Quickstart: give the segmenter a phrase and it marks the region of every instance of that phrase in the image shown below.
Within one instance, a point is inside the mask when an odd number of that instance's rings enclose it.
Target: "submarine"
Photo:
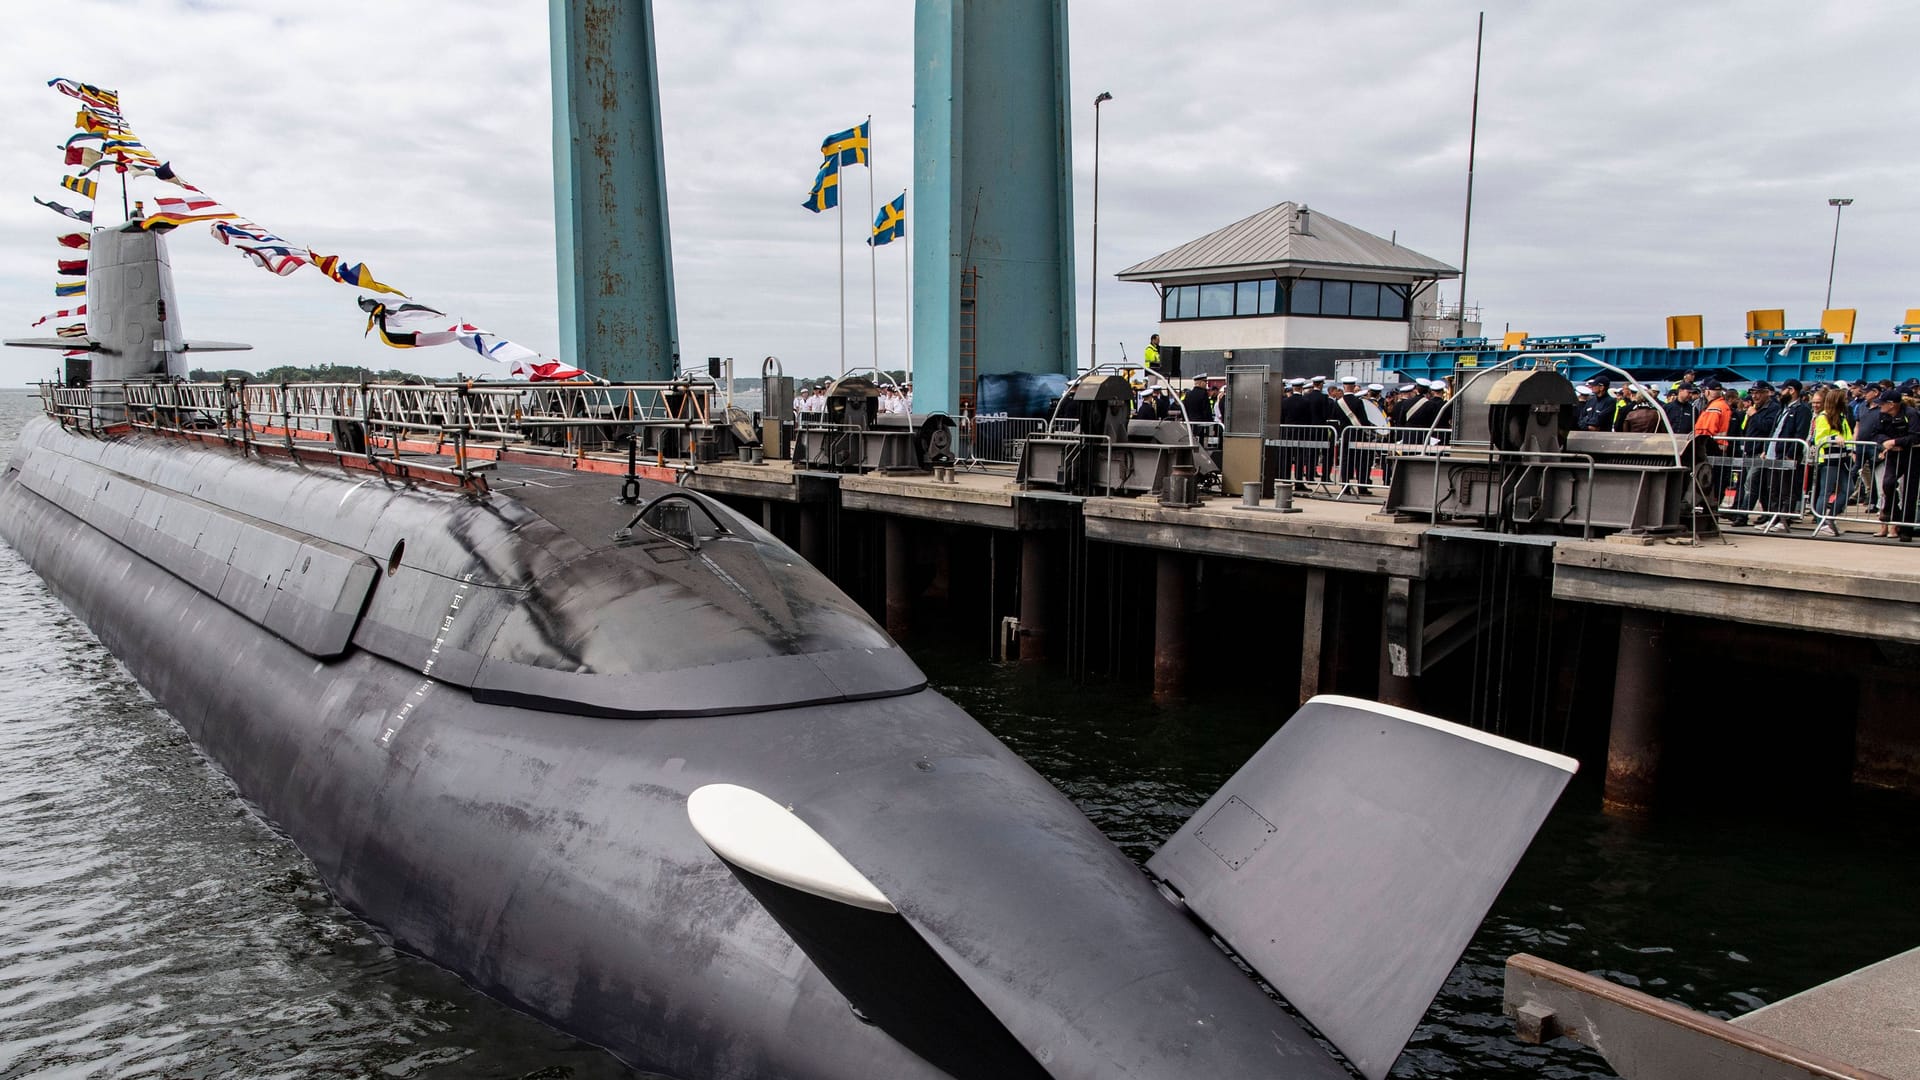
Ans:
[[[29,348],[86,349],[84,369],[41,389],[47,415],[30,421],[0,479],[0,534],[175,718],[261,815],[299,846],[337,901],[403,949],[651,1074],[694,1080],[1278,1077],[1384,1077],[1575,769],[1571,759],[1403,709],[1336,695],[1309,700],[1144,865],[1129,860],[1057,790],[947,698],[857,605],[774,536],[722,503],[661,479],[498,460],[482,484],[447,482],[431,469],[374,468],[373,440],[317,431],[254,437],[182,378],[192,352],[244,347],[184,337],[162,234],[132,224],[92,230],[89,336],[9,341]]]

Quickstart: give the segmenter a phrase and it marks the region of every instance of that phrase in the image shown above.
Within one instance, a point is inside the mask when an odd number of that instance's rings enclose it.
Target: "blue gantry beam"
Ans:
[[[678,370],[678,348],[651,0],[550,0],[553,89],[555,194],[561,351],[567,361],[608,379],[663,380]]]
[[[918,0],[915,13],[914,230],[912,323],[916,411],[959,411],[963,385],[962,274],[970,268],[978,269],[971,350],[976,374],[1022,372],[1071,374],[1076,368],[1066,0]]]

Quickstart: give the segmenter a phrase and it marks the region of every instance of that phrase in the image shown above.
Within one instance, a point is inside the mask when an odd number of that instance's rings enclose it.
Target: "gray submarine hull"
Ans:
[[[924,681],[891,643],[846,631],[865,647],[817,649],[831,694],[787,669],[757,691],[742,671],[796,654],[752,649],[628,708],[616,700],[661,672],[614,672],[611,689],[586,670],[539,669],[517,684],[502,656],[528,657],[513,614],[551,580],[608,555],[637,560],[638,549],[603,546],[626,516],[606,485],[559,499],[549,476],[545,515],[506,493],[475,501],[260,460],[151,435],[92,440],[36,420],[0,483],[0,531],[256,805],[306,853],[338,900],[411,951],[641,1068],[676,1077],[1050,1077],[1344,1076],[1348,1074],[1047,782]],[[688,825],[688,795],[713,782],[746,785],[793,806],[886,894],[955,975],[964,1001],[921,1001],[920,1012],[956,1017],[952,1030],[906,1044],[856,1011],[791,932]],[[271,602],[234,591],[250,550],[274,546],[292,544]],[[748,538],[804,601],[834,590],[765,534]],[[295,566],[340,561],[345,579],[372,578],[356,611],[352,580],[284,603]],[[625,582],[671,624],[701,626],[699,607],[646,574]],[[231,519],[242,524],[218,587],[193,558]],[[530,640],[569,642],[565,600],[554,600],[526,632]],[[458,632],[498,608],[491,653]],[[564,675],[588,682],[568,711],[550,696]],[[981,1010],[1015,1048],[1009,1052],[964,1016]],[[867,682],[848,673],[845,652],[870,654]],[[194,541],[180,540],[179,517],[204,511]],[[584,610],[625,617],[608,592]],[[401,521],[404,551],[382,529]],[[750,708],[756,692],[779,707]]]

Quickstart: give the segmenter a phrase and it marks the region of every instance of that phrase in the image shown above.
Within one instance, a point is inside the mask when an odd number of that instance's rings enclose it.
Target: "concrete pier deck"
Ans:
[[[1368,520],[1379,509],[1375,503],[1296,498],[1298,513],[1281,513],[1268,504],[1258,508],[1245,508],[1236,500],[1215,497],[1191,509],[1168,508],[1150,499],[1089,499],[1083,509],[1088,538],[1119,544],[1399,577],[1422,578],[1428,575],[1433,546],[1423,543],[1426,525]]]
[[[1920,948],[1894,956],[1733,1019],[1732,1024],[1842,1061],[1894,1080],[1920,1080]]]
[[[1553,596],[1561,599],[1698,616],[1710,619],[1920,644],[1920,551],[1909,545],[1857,543],[1756,535],[1732,535],[1685,546],[1660,543],[1633,547],[1605,541],[1559,540],[1554,549]]]

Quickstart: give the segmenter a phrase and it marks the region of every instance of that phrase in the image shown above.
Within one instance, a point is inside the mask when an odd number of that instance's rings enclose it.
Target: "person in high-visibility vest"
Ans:
[[[1143,353],[1143,361],[1147,370],[1157,373],[1161,362],[1159,345],[1160,339],[1158,334],[1152,334],[1149,343]]]

